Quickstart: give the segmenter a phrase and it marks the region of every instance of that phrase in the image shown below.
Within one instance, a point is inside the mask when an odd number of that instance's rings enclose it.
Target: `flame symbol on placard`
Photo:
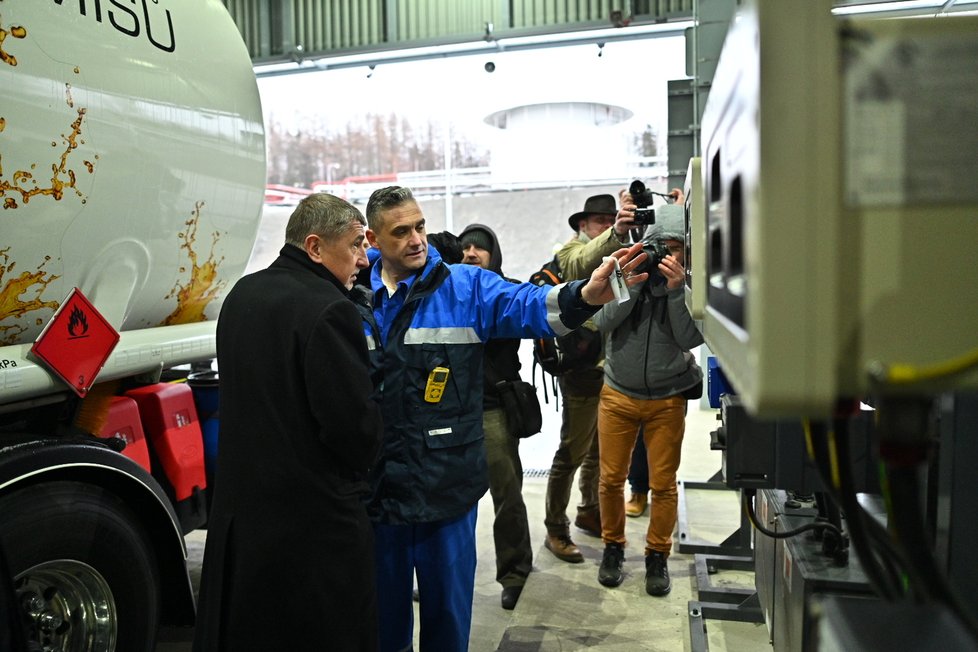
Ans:
[[[69,334],[73,337],[79,337],[85,335],[88,329],[88,322],[85,314],[78,306],[74,306],[69,317],[68,328]]]
[[[10,247],[0,249],[0,322],[10,318],[18,318],[29,312],[45,308],[56,309],[60,304],[56,301],[42,301],[41,296],[48,285],[60,277],[42,269],[51,258],[47,256],[34,272],[23,272],[19,275],[5,280],[5,275],[9,272],[13,273],[17,262],[12,262],[9,255]],[[28,329],[22,324],[0,325],[0,345],[17,344],[17,338]],[[32,293],[33,297],[25,300],[20,297]],[[44,320],[38,319],[36,323],[40,325]]]
[[[203,201],[197,201],[191,218],[185,222],[186,229],[178,235],[183,241],[179,248],[186,250],[191,263],[190,279],[185,286],[178,281],[164,299],[177,298],[177,307],[163,321],[160,325],[171,325],[206,321],[205,311],[209,303],[215,299],[226,285],[226,281],[217,281],[218,268],[225,258],[215,259],[214,248],[220,237],[220,233],[216,231],[212,233],[211,247],[207,260],[198,265],[198,256],[194,249]],[[183,273],[187,271],[187,267],[181,267],[179,271]]]

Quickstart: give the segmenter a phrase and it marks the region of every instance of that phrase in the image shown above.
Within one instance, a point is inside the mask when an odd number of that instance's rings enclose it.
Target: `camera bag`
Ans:
[[[513,436],[520,438],[526,438],[538,433],[542,430],[542,413],[535,387],[529,383],[521,380],[504,380],[496,383],[510,426],[510,431]]]

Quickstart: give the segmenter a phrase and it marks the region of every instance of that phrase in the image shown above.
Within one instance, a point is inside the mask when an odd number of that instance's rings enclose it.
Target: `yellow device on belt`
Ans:
[[[439,366],[434,368],[429,374],[425,391],[424,401],[431,403],[436,403],[441,400],[450,372],[448,368]]]

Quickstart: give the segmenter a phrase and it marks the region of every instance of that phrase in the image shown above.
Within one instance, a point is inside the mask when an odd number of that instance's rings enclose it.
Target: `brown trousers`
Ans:
[[[596,430],[598,399],[596,395],[587,396],[573,395],[564,391],[562,421],[559,446],[555,453],[549,475],[545,500],[545,525],[549,536],[569,535],[569,520],[566,513],[570,502],[574,478],[577,473],[582,503],[577,506],[577,516],[595,514],[599,509],[598,483],[599,467]]]
[[[603,542],[625,544],[624,488],[638,429],[643,425],[652,497],[649,524],[646,537],[645,555],[654,550],[669,555],[672,545],[672,534],[676,524],[678,502],[677,477],[685,426],[686,400],[681,396],[650,400],[634,399],[605,385],[601,390],[597,422],[600,466],[599,495]]]

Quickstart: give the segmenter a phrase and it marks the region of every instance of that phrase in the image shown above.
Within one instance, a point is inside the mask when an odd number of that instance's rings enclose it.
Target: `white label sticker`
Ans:
[[[856,28],[844,45],[846,56],[844,108],[846,165],[844,170],[845,200],[849,206],[866,207],[956,203],[978,201],[978,156],[978,78],[975,74],[975,63],[978,59],[978,35],[965,28],[938,33],[923,29],[916,33],[884,30],[881,26],[878,32],[870,28]]]

